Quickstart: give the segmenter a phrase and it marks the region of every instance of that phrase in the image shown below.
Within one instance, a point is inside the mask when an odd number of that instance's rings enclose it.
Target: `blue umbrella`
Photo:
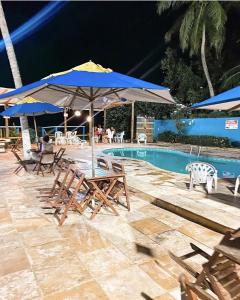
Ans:
[[[89,62],[60,73],[53,74],[43,79],[14,90],[8,93],[1,95],[0,98],[5,100],[0,103],[10,104],[13,97],[17,97],[21,99],[30,95],[40,101],[47,102],[60,106],[70,107],[73,109],[82,109],[86,106],[94,103],[94,108],[99,109],[112,101],[121,102],[123,98],[133,101],[140,101],[172,104],[176,103],[171,96],[168,88],[118,73],[95,64],[93,62]]]
[[[22,100],[18,101],[14,106],[8,108],[0,114],[1,116],[6,117],[14,117],[29,116],[33,116],[34,118],[34,123],[36,135],[37,138],[37,128],[36,123],[35,116],[46,114],[53,114],[62,112],[63,110],[60,108],[51,104],[44,102],[40,102],[31,97],[27,97]]]
[[[192,108],[200,109],[219,110],[224,110],[235,111],[240,110],[240,87],[236,87],[234,88],[229,90],[210,98],[204,101],[197,103],[192,106]]]
[[[101,109],[115,102],[121,103],[123,100],[151,102],[171,104],[175,103],[169,92],[168,88],[125,75],[115,72],[110,69],[105,68],[90,61],[89,62],[60,73],[53,74],[43,79],[17,89],[13,91],[0,96],[0,99],[4,99],[1,103],[9,104],[14,97],[23,98],[30,95],[41,101],[48,102],[64,107],[69,107],[75,110],[80,109],[86,109],[89,105],[91,118],[90,127],[90,132],[92,148],[92,165],[94,165],[94,155],[93,146],[94,142],[93,109]]]

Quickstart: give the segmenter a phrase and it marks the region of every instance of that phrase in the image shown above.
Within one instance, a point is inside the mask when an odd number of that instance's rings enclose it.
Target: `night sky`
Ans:
[[[158,63],[163,55],[165,49],[164,40],[164,34],[170,21],[169,17],[159,17],[156,13],[156,2],[68,2],[56,15],[43,25],[31,35],[14,45],[23,82],[25,84],[38,80],[49,74],[65,70],[90,60],[124,74],[130,72],[131,76],[139,77],[144,76],[145,80],[160,84],[162,80],[160,66],[146,76],[146,73]],[[49,3],[46,2],[2,2],[10,32],[14,30],[27,21],[41,9]],[[7,58],[6,51],[1,51],[0,56],[0,87],[13,87],[13,82]],[[39,125],[48,124],[56,125],[63,120],[57,115],[50,120],[49,116],[38,118]]]
[[[125,1],[121,2],[112,1],[100,2],[82,2],[67,2],[66,5],[32,34],[14,45],[23,82],[25,84],[38,80],[49,74],[65,70],[90,60],[121,73],[128,73],[135,77],[142,77],[146,80],[160,85],[163,81],[163,75],[160,68],[159,63],[167,46],[164,40],[164,35],[169,28],[177,18],[176,14],[167,13],[160,17],[156,14],[156,2],[146,2],[138,1],[129,2]],[[42,1],[23,2],[3,1],[3,6],[10,32],[14,30],[30,19],[49,3]],[[239,56],[240,38],[237,30],[232,30],[240,27],[239,9],[235,9],[230,19],[227,32],[228,58],[225,62],[230,67],[240,62]],[[13,82],[7,57],[3,50],[0,54],[0,87],[13,87]],[[178,47],[177,37],[172,43],[172,47]],[[43,124],[47,118],[41,118]],[[147,73],[155,67],[154,72]]]
[[[163,35],[167,28],[165,24],[170,22],[169,18],[156,16],[156,2],[69,2],[51,19],[30,36],[16,44],[15,48],[24,84],[37,80],[53,72],[58,72],[83,63],[91,59],[95,62],[111,68],[116,71],[127,73],[150,54],[151,56],[143,65],[132,73],[133,76],[139,77],[143,75],[158,62],[162,55],[165,48]],[[10,31],[14,30],[29,19],[48,3],[46,2],[4,2],[4,8],[8,24]],[[0,67],[1,73],[0,82],[0,86],[6,86],[10,87],[13,85],[6,55],[3,51],[0,55]],[[154,72],[145,77],[146,80],[161,83],[161,72],[158,67]]]

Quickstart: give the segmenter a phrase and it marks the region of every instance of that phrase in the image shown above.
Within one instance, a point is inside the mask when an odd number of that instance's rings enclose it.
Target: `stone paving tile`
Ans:
[[[179,285],[178,281],[167,272],[155,261],[151,260],[152,261],[149,261],[139,265],[139,267],[143,270],[161,287],[166,290],[170,290],[179,287]]]
[[[0,207],[0,251],[5,258],[2,263],[4,267],[0,277],[0,298],[7,299],[75,299],[91,300],[100,299],[143,299],[149,297],[154,300],[164,300],[180,299],[180,291],[178,285],[178,277],[184,270],[169,257],[168,250],[172,251],[178,255],[184,254],[190,250],[189,243],[193,242],[208,252],[217,244],[221,236],[201,226],[151,204],[152,199],[156,196],[163,195],[169,198],[174,203],[182,203],[194,209],[199,208],[204,209],[207,201],[215,201],[205,197],[203,191],[194,191],[190,194],[184,187],[185,176],[178,174],[171,174],[134,161],[125,160],[129,183],[134,183],[136,188],[140,188],[143,192],[136,191],[130,187],[131,212],[119,207],[120,216],[116,217],[103,209],[94,220],[90,220],[87,212],[82,216],[71,211],[65,223],[62,227],[57,226],[56,219],[41,209],[42,204],[38,197],[40,187],[51,187],[53,176],[42,177],[23,173],[19,177],[12,174],[12,161],[6,154],[4,161],[0,155],[0,173],[5,185],[11,184],[12,189],[6,191],[5,186],[0,186],[0,192],[3,198]],[[188,260],[192,266],[200,268],[203,261],[199,256]],[[212,204],[211,209],[218,214],[220,210]],[[76,148],[77,155],[86,155],[81,150],[81,154]],[[228,209],[227,214],[231,217],[232,210]],[[152,196],[143,193],[146,189]],[[136,172],[142,175],[137,177],[136,185]]]
[[[74,287],[78,285],[87,280],[91,279],[90,275],[78,258],[74,255],[69,255],[65,254],[62,256],[50,261],[51,260],[46,261],[45,265],[41,266],[42,265],[33,266],[33,270],[38,284],[42,291],[44,295],[46,295],[66,290]]]
[[[165,224],[159,221],[154,218],[146,218],[144,219],[132,222],[130,224],[132,227],[138,230],[144,234],[149,235],[154,234],[158,234],[171,230],[172,228]]]
[[[117,273],[116,274],[105,279],[100,279],[99,281],[102,287],[108,296],[113,300],[121,300],[119,299],[133,300],[144,299],[144,294],[146,299],[150,299],[145,296],[147,296],[154,299],[156,297],[162,295],[165,291],[143,271],[137,266],[132,266],[127,269],[125,269]]]
[[[81,300],[110,300],[105,293],[97,282],[93,280],[91,280],[71,289],[69,289],[44,297],[44,300]]]
[[[24,300],[41,299],[42,294],[40,289],[39,288],[35,279],[34,273],[29,270],[25,270],[17,272],[8,274],[8,275],[0,277],[0,299],[7,300]]]
[[[194,223],[187,221],[186,220],[185,224],[177,228],[177,230],[185,235],[190,237],[203,244],[211,248],[213,248],[221,241],[222,237],[222,235],[211,230],[195,223]]]
[[[45,244],[53,241],[62,240],[63,238],[61,234],[56,226],[52,225],[51,226],[47,225],[48,226],[44,226],[34,229],[36,230],[31,230],[23,232],[22,231],[22,236],[23,240],[27,247],[30,247]]]
[[[20,247],[12,246],[9,246],[5,247],[1,247],[0,250],[1,263],[0,272],[0,276],[1,276],[8,275],[6,274],[17,272],[26,269],[30,268],[30,265],[26,254],[24,250],[24,248]]]
[[[87,253],[82,254],[84,253],[79,254],[79,258],[82,260],[93,277],[98,279],[102,278],[106,278],[108,276],[112,275],[121,270],[126,268],[131,265],[131,263],[125,255],[115,247],[110,247],[106,248],[100,249]]]
[[[175,300],[176,298],[175,297],[173,298],[170,294],[166,293],[167,294],[164,294],[153,299],[156,300]]]

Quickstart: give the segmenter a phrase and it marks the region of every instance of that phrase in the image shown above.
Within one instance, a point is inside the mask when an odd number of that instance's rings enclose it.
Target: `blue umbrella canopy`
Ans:
[[[231,89],[220,94],[210,98],[204,101],[197,103],[192,106],[192,108],[200,109],[219,110],[223,110],[236,111],[240,110],[240,87],[236,87],[232,89]]]
[[[51,75],[39,81],[32,83],[0,96],[0,99],[4,99],[0,103],[10,104],[13,97],[23,98],[30,95],[40,101],[47,102],[60,106],[69,107],[73,109],[85,109],[90,103],[94,103],[94,109],[101,109],[111,102],[121,102],[123,98],[132,101],[140,101],[173,104],[175,103],[169,92],[168,88],[154,84],[112,71],[111,69],[107,69],[90,61],[90,62],[81,65],[69,70]]]
[[[31,97],[28,97],[24,99],[19,101],[12,107],[7,108],[7,109],[0,114],[1,116],[8,117],[12,117],[31,116],[36,116],[46,114],[53,114],[62,112],[63,110],[60,108],[51,104],[43,102],[40,102],[36,100]]]

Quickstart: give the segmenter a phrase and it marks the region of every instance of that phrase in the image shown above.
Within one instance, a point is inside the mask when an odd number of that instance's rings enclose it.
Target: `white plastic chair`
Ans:
[[[190,174],[190,184],[189,189],[192,190],[193,186],[196,185],[202,184],[206,184],[207,192],[211,193],[213,185],[216,192],[217,188],[217,171],[215,167],[210,164],[203,162],[191,162],[193,163],[189,163],[186,167],[186,172],[187,170]]]
[[[109,129],[106,130],[108,140],[109,140],[110,145],[112,142],[114,131],[112,131]]]
[[[65,139],[67,144],[72,144],[73,142],[73,138],[72,131],[67,131],[66,134]]]
[[[123,138],[125,134],[125,133],[123,130],[121,133],[117,133],[115,137],[114,136],[114,141],[118,143],[123,143]]]
[[[66,143],[64,136],[63,138],[63,133],[60,131],[56,131],[55,134],[55,145],[62,145]]]
[[[236,179],[234,192],[234,196],[237,196],[238,191],[240,182],[240,177],[239,175]]]
[[[147,137],[146,134],[142,133],[141,132],[138,136],[137,141],[139,145],[141,143],[139,142],[144,142],[146,146],[147,141]]]

